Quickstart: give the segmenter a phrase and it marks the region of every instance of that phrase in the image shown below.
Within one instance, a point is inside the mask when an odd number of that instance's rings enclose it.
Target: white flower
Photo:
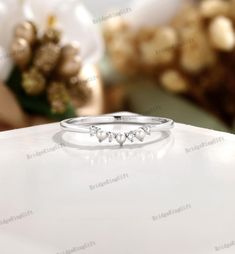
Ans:
[[[104,48],[103,41],[97,26],[93,24],[91,15],[80,2],[79,0],[4,0],[0,0],[0,62],[0,80],[6,80],[9,75],[12,65],[9,55],[9,49],[13,36],[14,26],[25,19],[34,21],[37,25],[40,33],[42,33],[46,26],[49,16],[54,15],[58,22],[58,26],[63,32],[63,43],[74,41],[78,41],[81,46],[81,56],[84,64],[90,64],[95,63],[100,59],[103,54]]]

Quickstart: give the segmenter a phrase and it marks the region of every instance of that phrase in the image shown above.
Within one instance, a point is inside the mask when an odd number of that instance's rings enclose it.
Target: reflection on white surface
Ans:
[[[114,145],[105,143],[101,144],[97,144],[97,140],[91,140],[91,137],[85,135],[73,133],[65,132],[60,132],[55,135],[53,139],[57,144],[63,144],[63,149],[69,156],[73,156],[86,161],[93,165],[102,163],[106,164],[118,160],[127,161],[135,159],[138,162],[145,162],[162,158],[167,152],[173,144],[174,140],[173,136],[169,132],[165,132],[156,134],[152,141],[143,142],[143,143],[138,142],[137,144],[126,144],[122,147],[116,144]]]
[[[53,124],[0,133],[0,222],[11,215],[15,216],[26,211],[32,211],[34,215],[0,226],[0,252],[4,254],[44,254],[59,253],[64,250],[69,250],[89,242],[95,242],[94,246],[82,251],[89,254],[134,254],[154,254],[158,253],[167,254],[177,253],[184,254],[215,254],[215,248],[231,242],[235,235],[235,222],[234,218],[235,210],[235,169],[235,136],[179,124],[172,131],[172,136],[166,138],[160,142],[155,142],[132,148],[128,147],[119,148],[87,149],[68,146],[58,146],[53,139],[61,131],[58,124]],[[199,144],[217,137],[223,137],[225,141],[188,153],[184,149]],[[90,186],[104,182],[108,179],[114,179],[121,174],[128,174],[128,178],[91,191]],[[191,208],[184,212],[175,212],[168,216],[168,211],[176,209],[190,203]],[[234,254],[234,246],[230,246],[222,251],[227,254]],[[164,219],[153,220],[153,216],[164,214]],[[28,160],[27,155],[37,154],[41,154]],[[164,156],[159,155],[159,151],[164,151]]]

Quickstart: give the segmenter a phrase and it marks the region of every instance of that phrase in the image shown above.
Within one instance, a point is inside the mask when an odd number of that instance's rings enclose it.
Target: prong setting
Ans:
[[[144,142],[145,138],[153,133],[157,132],[166,131],[170,131],[174,126],[174,121],[170,119],[161,117],[147,116],[133,113],[129,112],[115,112],[117,113],[108,114],[97,116],[85,116],[67,119],[60,122],[60,125],[63,131],[67,132],[86,133],[92,137],[96,137],[99,142],[103,142],[105,139],[107,143],[115,142],[122,146],[125,143]],[[114,131],[106,130],[109,125]],[[123,130],[118,132],[114,130]],[[134,129],[129,129],[135,126]],[[125,127],[129,124],[128,128]]]
[[[91,137],[96,135],[98,128],[95,126],[91,126],[89,130],[89,131]]]
[[[118,133],[115,138],[116,140],[120,145],[121,146],[125,143],[126,139],[126,135],[122,133]]]
[[[129,141],[133,143],[134,141],[135,136],[133,132],[131,131],[128,133],[126,133],[126,136]]]
[[[109,132],[102,130],[102,129],[95,126],[91,126],[90,129],[90,136],[96,136],[98,140],[100,143],[107,139],[110,144],[114,139],[121,147],[126,141],[130,141],[132,144],[135,140],[135,139],[141,142],[143,142],[145,138],[147,135],[151,135],[151,126],[148,126],[146,125],[141,127],[134,131],[130,131],[125,133],[119,133]]]
[[[100,143],[102,142],[108,137],[108,133],[102,130],[103,129],[98,129],[96,133],[96,137],[97,137]]]
[[[146,132],[142,129],[144,128],[140,128],[134,132],[135,136],[139,141],[143,142],[146,135]]]
[[[110,144],[113,140],[114,138],[115,140],[116,134],[115,133],[109,132],[108,133],[108,140]]]
[[[147,135],[151,135],[151,126],[145,125],[147,126],[143,126],[142,128],[145,132]]]

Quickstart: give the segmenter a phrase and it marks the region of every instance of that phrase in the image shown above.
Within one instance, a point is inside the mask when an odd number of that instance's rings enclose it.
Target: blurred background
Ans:
[[[0,131],[8,130],[54,122],[70,117],[101,114],[119,111],[129,111],[147,115],[169,117],[178,122],[207,128],[235,133],[235,0],[161,0],[101,0],[96,2],[92,0],[50,0],[0,0],[0,21],[2,25],[0,29]]]

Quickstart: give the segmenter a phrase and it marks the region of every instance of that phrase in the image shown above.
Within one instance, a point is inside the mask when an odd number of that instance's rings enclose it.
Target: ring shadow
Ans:
[[[172,135],[170,131],[160,131],[161,135],[160,137],[156,138],[151,141],[141,143],[137,144],[125,144],[124,146],[116,145],[108,145],[104,146],[96,145],[79,145],[66,141],[63,137],[63,135],[67,132],[65,131],[61,131],[54,134],[54,136],[52,138],[53,141],[57,144],[66,146],[72,148],[74,148],[82,150],[91,150],[89,151],[96,150],[102,150],[111,149],[113,150],[125,148],[132,149],[140,148],[146,146],[163,141],[164,140],[171,137]]]

